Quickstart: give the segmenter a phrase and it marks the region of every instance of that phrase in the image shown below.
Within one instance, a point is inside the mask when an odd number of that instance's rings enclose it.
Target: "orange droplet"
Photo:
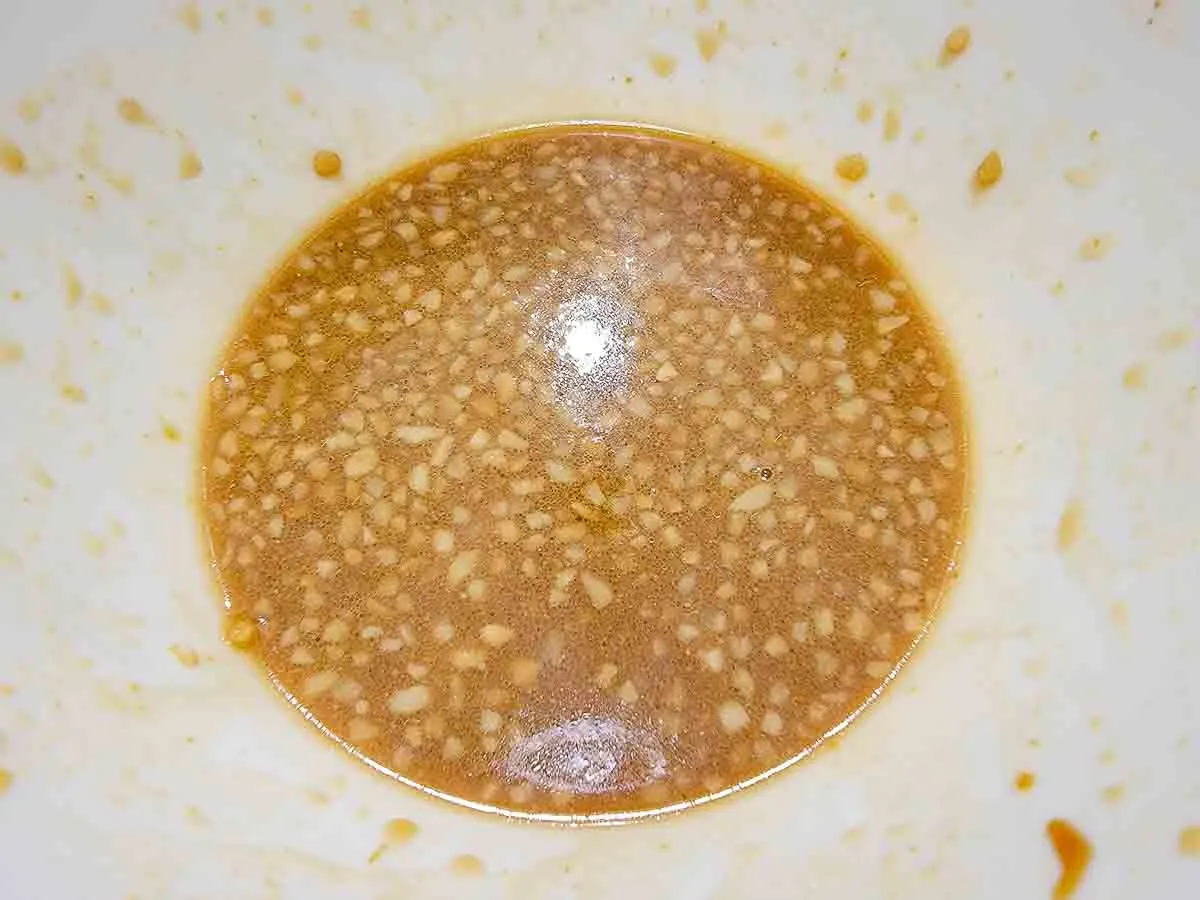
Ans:
[[[1004,172],[1003,160],[997,152],[993,150],[987,154],[977,167],[974,176],[974,186],[980,191],[990,189],[1000,180]]]
[[[27,170],[27,159],[22,149],[13,142],[0,138],[0,169],[11,175],[21,175]]]
[[[969,48],[971,41],[971,31],[963,25],[951,31],[946,37],[943,44],[940,61],[943,66],[947,65],[953,62]]]
[[[456,857],[451,861],[450,866],[451,870],[456,874],[464,876],[478,876],[484,874],[485,870],[484,864],[478,857],[471,854],[464,854]]]
[[[847,154],[840,158],[835,165],[836,174],[845,181],[858,182],[868,174],[868,164],[866,158],[861,154]]]
[[[319,177],[326,179],[338,178],[342,171],[342,159],[338,153],[328,150],[318,150],[313,156],[312,167],[315,174]]]
[[[665,53],[653,53],[650,57],[650,64],[652,69],[656,75],[666,78],[673,74],[677,66],[677,61],[675,57]]]
[[[182,152],[179,163],[179,177],[183,180],[189,180],[197,177],[203,172],[203,165],[198,155],[192,150]]]
[[[1052,893],[1053,900],[1066,900],[1071,897],[1082,881],[1093,855],[1093,850],[1089,840],[1073,825],[1064,819],[1055,819],[1048,822],[1046,832],[1060,863],[1061,871]]]
[[[151,124],[153,120],[139,101],[130,97],[125,97],[119,101],[117,107],[119,115],[129,124],[138,125],[146,125]]]

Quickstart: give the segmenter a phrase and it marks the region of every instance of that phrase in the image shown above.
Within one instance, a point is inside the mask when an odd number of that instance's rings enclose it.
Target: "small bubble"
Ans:
[[[762,467],[759,471],[759,477],[764,481],[769,481],[773,476],[773,470],[769,467]]]

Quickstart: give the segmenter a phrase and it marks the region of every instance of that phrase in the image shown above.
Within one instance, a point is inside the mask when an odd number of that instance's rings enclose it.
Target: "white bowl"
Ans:
[[[1068,818],[1096,847],[1079,898],[1198,895],[1200,863],[1183,852],[1200,820],[1200,687],[1195,663],[1200,625],[1200,216],[1200,121],[1192,92],[1200,76],[1200,20],[1181,2],[806,2],[553,2],[430,2],[270,6],[62,0],[6,8],[0,42],[0,134],[25,152],[25,173],[0,173],[0,464],[0,767],[13,777],[0,799],[0,896],[15,898],[399,898],[1048,897],[1059,871],[1044,824]],[[959,360],[973,414],[974,516],[963,576],[915,658],[880,700],[830,748],[747,792],[680,816],[619,828],[564,829],[462,811],[374,775],[303,724],[243,658],[224,647],[194,501],[202,389],[245,299],[307,227],[375,177],[434,148],[506,125],[590,117],[651,122],[715,136],[799,174],[857,215],[898,257],[941,321]],[[980,199],[968,189],[974,166],[994,147],[1006,161],[1004,180]],[[339,149],[347,165],[341,183],[314,179],[309,162],[316,147]],[[845,151],[866,154],[870,177],[852,188],[837,183],[832,164]],[[369,861],[390,818],[418,823],[417,838]],[[971,48],[951,66],[937,65],[942,38],[958,24],[971,27]],[[137,98],[154,122],[134,126],[117,112],[121,98]],[[477,855],[486,871],[465,876],[448,865],[459,854]],[[181,180],[181,155],[195,152],[204,172]],[[884,139],[885,110],[900,113],[900,135]],[[670,76],[655,74],[655,53],[678,62]],[[1036,773],[1032,791],[1013,788],[1018,771]]]

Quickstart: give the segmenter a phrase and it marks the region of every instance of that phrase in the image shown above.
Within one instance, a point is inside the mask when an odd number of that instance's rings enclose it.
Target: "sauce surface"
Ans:
[[[870,700],[913,648],[953,575],[965,514],[965,424],[955,374],[930,320],[889,260],[821,197],[758,163],[697,139],[619,126],[567,125],[507,133],[460,147],[402,171],[358,197],[310,235],[253,300],[212,381],[202,471],[207,529],[229,616],[226,632],[306,715],[351,750],[400,779],[469,804],[537,816],[612,816],[677,807],[725,793],[803,755]]]

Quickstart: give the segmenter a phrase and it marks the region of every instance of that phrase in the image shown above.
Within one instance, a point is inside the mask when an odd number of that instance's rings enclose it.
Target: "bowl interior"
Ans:
[[[887,3],[562,3],[216,6],[138,0],[118,5],[62,0],[16,11],[0,39],[0,204],[0,393],[9,423],[0,450],[0,768],[12,776],[0,799],[0,885],[46,895],[445,897],[791,896],[799,883],[815,894],[1002,897],[1049,892],[1058,870],[1043,828],[1053,817],[1072,820],[1097,848],[1086,882],[1094,896],[1180,895],[1195,875],[1179,852],[1184,828],[1196,824],[1198,690],[1191,662],[1200,630],[1200,479],[1196,279],[1197,124],[1187,92],[1200,64],[1186,9],[1176,4],[927,3],[918,17]],[[836,745],[751,791],[689,814],[624,828],[569,830],[461,812],[375,776],[308,730],[219,638],[219,608],[201,541],[194,495],[202,390],[245,299],[308,227],[374,177],[454,141],[510,125],[584,118],[648,122],[714,136],[802,177],[847,209],[894,253],[941,322],[960,367],[972,413],[975,466],[972,528],[961,580],[907,671]],[[993,148],[1005,158],[1004,179],[983,198],[968,189],[976,165]],[[341,183],[313,178],[309,159],[318,146],[339,149],[347,166]],[[853,188],[837,181],[833,162],[845,152],[864,153],[871,173]],[[949,66],[938,63],[944,36],[961,24],[971,28],[971,47]],[[420,829],[403,847],[387,839],[386,823],[402,817]],[[466,854],[482,861],[481,877],[451,863]],[[121,99],[136,98],[149,120],[133,122]],[[1036,774],[1033,791],[1013,788],[1020,771]]]

